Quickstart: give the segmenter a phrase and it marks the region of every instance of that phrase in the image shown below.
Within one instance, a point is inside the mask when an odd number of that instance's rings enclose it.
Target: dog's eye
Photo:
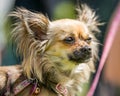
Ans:
[[[69,44],[73,44],[75,42],[75,38],[73,37],[68,37],[64,39],[64,42]]]
[[[90,43],[92,39],[93,38],[89,37],[85,40],[87,43]]]

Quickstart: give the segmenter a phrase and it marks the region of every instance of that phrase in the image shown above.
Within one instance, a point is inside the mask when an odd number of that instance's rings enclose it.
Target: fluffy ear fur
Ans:
[[[100,32],[99,28],[97,27],[100,25],[101,25],[103,24],[98,21],[98,16],[96,16],[96,14],[90,7],[85,4],[81,4],[81,6],[77,8],[78,16],[78,20],[85,23],[88,27],[91,32]]]
[[[10,16],[14,17],[16,21],[14,29],[12,33],[13,39],[15,39],[16,42],[20,42],[17,44],[19,49],[18,48],[19,53],[23,53],[22,55],[25,57],[28,53],[25,52],[32,52],[30,51],[26,51],[28,50],[33,46],[29,46],[32,45],[33,41],[35,44],[35,42],[39,43],[37,42],[41,43],[46,40],[47,40],[47,33],[48,35],[47,31],[49,23],[48,17],[47,19],[43,14],[34,13],[23,8],[17,8],[17,10],[11,13]]]

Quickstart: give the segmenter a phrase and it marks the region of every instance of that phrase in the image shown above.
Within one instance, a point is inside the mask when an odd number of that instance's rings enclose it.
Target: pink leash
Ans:
[[[97,72],[92,84],[90,89],[87,95],[88,96],[93,96],[97,85],[100,77],[100,75],[104,65],[109,53],[111,47],[116,34],[118,26],[119,26],[120,22],[120,2],[118,5],[117,11],[116,9],[115,15],[113,19],[113,21],[110,27],[108,35],[105,43],[105,48],[104,46],[103,52],[99,65]]]

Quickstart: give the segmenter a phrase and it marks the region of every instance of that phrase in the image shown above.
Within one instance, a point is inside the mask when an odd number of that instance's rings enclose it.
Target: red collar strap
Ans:
[[[120,2],[118,5],[117,11],[116,9],[115,14],[111,24],[109,28],[111,28],[107,31],[109,32],[107,37],[103,51],[103,52],[99,65],[97,72],[92,84],[90,89],[87,95],[88,96],[93,96],[97,85],[99,80],[100,75],[106,60],[109,53],[111,47],[116,34],[118,26],[119,26],[120,22]]]
[[[37,79],[33,79],[29,80],[30,79],[26,79],[24,80],[17,85],[18,86],[13,87],[12,93],[13,91],[13,96],[15,96],[25,89],[27,87],[30,85],[33,85],[32,89],[30,91],[30,96],[34,94],[36,95],[40,93],[40,87],[38,87],[38,83]],[[8,79],[7,82],[8,80],[7,85],[6,91],[7,90],[4,95],[5,96],[9,96],[11,93],[11,87],[10,89],[11,85],[10,87],[11,83],[10,84],[11,81],[9,73],[8,75]],[[21,75],[20,78],[22,77]]]
[[[36,94],[36,95],[40,93],[40,88],[38,87],[38,83],[37,79],[35,79],[29,80],[27,79],[25,80],[20,83],[14,88],[13,87],[13,91],[14,95],[17,95],[18,94],[27,87],[32,84],[33,86],[30,92],[30,95],[35,94]]]
[[[30,81],[26,79],[26,80],[23,81],[16,86],[13,90],[14,95],[17,95],[18,94],[24,89],[32,83]]]
[[[30,95],[36,94],[34,95],[36,95],[40,93],[40,87],[38,87],[38,83],[37,79],[29,80],[27,79],[25,80],[20,83],[14,88],[13,89],[14,96],[16,96],[18,94],[27,87],[31,84],[33,85],[32,90],[31,88]],[[67,96],[68,91],[67,90],[65,87],[60,84],[57,84],[56,88],[58,91],[58,93],[59,91],[61,95],[62,93],[62,95]]]

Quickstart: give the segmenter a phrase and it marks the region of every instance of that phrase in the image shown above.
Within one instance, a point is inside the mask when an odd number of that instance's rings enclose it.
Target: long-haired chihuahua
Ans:
[[[47,17],[40,13],[35,13],[23,8],[19,8],[15,11],[9,15],[15,18],[14,28],[12,32],[12,39],[16,42],[17,46],[17,51],[23,59],[22,64],[15,66],[7,66],[0,67],[0,96],[79,96],[78,94],[80,93],[82,88],[82,84],[88,81],[91,73],[95,71],[94,65],[96,60],[98,57],[98,42],[95,36],[96,33],[100,31],[97,27],[102,23],[99,23],[98,18],[93,10],[86,5],[84,3],[81,7],[77,9],[78,15],[78,19],[62,19],[54,21],[50,21]]]

